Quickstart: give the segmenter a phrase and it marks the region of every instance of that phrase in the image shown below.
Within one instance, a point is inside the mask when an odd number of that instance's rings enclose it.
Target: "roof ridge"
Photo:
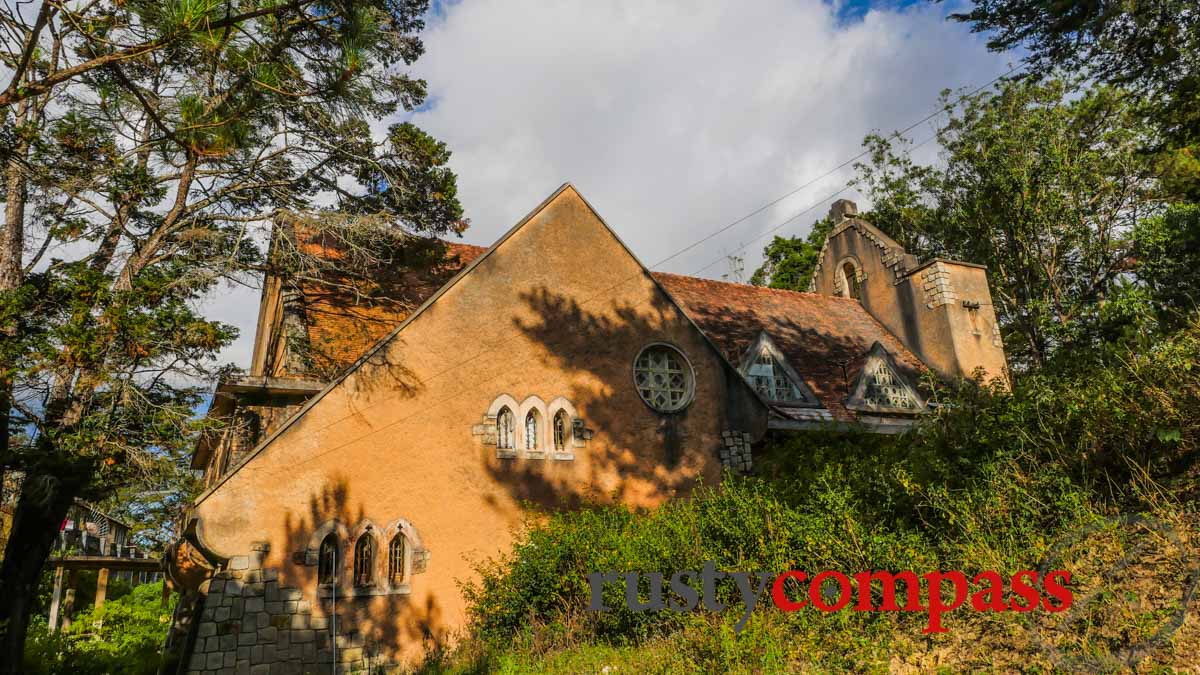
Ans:
[[[807,297],[813,297],[826,298],[839,301],[850,301],[858,304],[857,300],[840,296],[828,295],[811,291],[801,291],[727,281],[667,272],[652,271],[651,275],[662,275],[684,279],[694,280],[727,286],[750,289],[766,292]]]

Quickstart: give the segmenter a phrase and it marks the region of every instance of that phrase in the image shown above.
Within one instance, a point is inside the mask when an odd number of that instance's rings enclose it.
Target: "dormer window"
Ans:
[[[900,373],[896,364],[889,352],[877,341],[867,355],[846,406],[855,410],[889,413],[918,413],[926,406],[918,393]]]
[[[747,374],[750,381],[757,391],[767,399],[776,401],[785,400],[795,400],[803,397],[797,385],[791,381],[783,371],[782,367],[770,354],[764,353],[756,357]]]
[[[911,409],[915,410],[918,406],[915,398],[908,387],[901,380],[885,361],[879,360],[871,365],[864,375],[867,380],[864,399],[868,404],[881,407]]]
[[[750,385],[765,399],[772,402],[783,403],[793,406],[812,407],[821,406],[814,394],[797,372],[792,367],[764,330],[759,336],[754,345],[747,351],[742,360],[740,371]]]

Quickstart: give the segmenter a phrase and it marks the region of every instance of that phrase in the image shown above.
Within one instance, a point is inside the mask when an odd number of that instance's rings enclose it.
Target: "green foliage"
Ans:
[[[160,651],[167,632],[175,598],[165,608],[161,603],[162,587],[160,583],[137,585],[130,593],[108,601],[98,610],[90,606],[75,616],[69,630],[50,634],[45,618],[40,616],[31,621],[25,654],[25,672],[35,675],[89,675],[93,674],[150,675],[157,672],[160,664]]]
[[[1018,371],[1044,366],[1063,350],[1093,347],[1100,342],[1100,310],[1132,267],[1132,232],[1139,220],[1154,213],[1156,181],[1141,149],[1147,134],[1124,92],[1106,88],[1080,91],[1062,81],[1005,83],[996,90],[967,97],[963,109],[940,128],[938,138],[945,151],[939,166],[921,166],[903,153],[900,140],[871,135],[866,142],[872,157],[859,167],[858,184],[872,201],[875,221],[914,254],[949,257],[987,265],[994,303],[1010,362]]]
[[[230,283],[246,283],[272,264],[318,272],[306,278],[348,286],[399,262],[366,243],[420,241],[460,232],[466,227],[446,146],[410,124],[395,125],[384,139],[375,138],[372,126],[425,100],[427,84],[406,71],[424,51],[420,37],[428,0],[341,1],[101,0],[70,6],[49,5],[13,16],[0,38],[9,86],[0,91],[0,139],[4,140],[0,200],[4,201],[0,269],[0,473],[23,477],[7,553],[0,565],[0,662],[16,663],[26,619],[22,597],[35,585],[37,566],[16,564],[32,551],[47,551],[53,533],[44,523],[59,522],[76,497],[103,504],[149,525],[135,535],[140,544],[161,544],[174,511],[195,487],[186,462],[204,422],[196,419],[210,381],[228,371],[215,357],[237,337],[234,327],[206,318],[201,308]],[[335,280],[316,267],[282,259],[272,227],[299,212],[315,221],[355,219],[353,250],[338,259]],[[301,245],[287,251],[295,257],[326,258]]]
[[[569,671],[608,659],[620,662],[634,652],[667,670],[723,668],[784,669],[796,659],[816,659],[826,668],[861,668],[858,658],[880,659],[908,617],[875,613],[757,612],[745,634],[733,639],[734,614],[631,612],[625,608],[623,584],[608,584],[604,595],[609,612],[587,612],[589,572],[698,570],[709,559],[727,571],[960,569],[969,574],[988,568],[1006,574],[1035,567],[1058,534],[1106,515],[1155,511],[1193,487],[1200,435],[1200,324],[1193,324],[1168,340],[1117,350],[1075,368],[1023,378],[1012,389],[971,385],[938,394],[939,411],[914,431],[899,437],[864,434],[793,434],[773,439],[753,478],[727,477],[719,488],[702,487],[691,497],[643,513],[609,505],[534,518],[508,556],[479,563],[480,582],[466,588],[477,642],[469,662],[512,671],[559,662]],[[723,601],[738,605],[737,592],[731,584],[718,587]]]
[[[1194,200],[1200,196],[1200,71],[1195,55],[1200,51],[1200,15],[1193,0],[1156,0],[1152,2],[1060,2],[1053,0],[974,0],[971,11],[951,15],[957,20],[971,23],[973,31],[990,33],[989,48],[996,51],[1022,48],[1025,62],[1038,77],[1057,72],[1079,72],[1098,82],[1119,85],[1132,91],[1139,99],[1138,114],[1155,126],[1156,133],[1146,145],[1158,155],[1159,165],[1171,184]]]
[[[1171,206],[1164,214],[1140,221],[1133,231],[1134,255],[1138,261],[1137,275],[1161,310],[1160,315],[1171,324],[1178,324],[1180,320],[1200,308],[1200,204],[1178,204]]]
[[[807,291],[817,264],[825,239],[834,224],[827,218],[814,222],[808,235],[802,239],[798,237],[787,238],[776,236],[763,250],[764,262],[752,275],[750,282],[755,285],[798,291]]]

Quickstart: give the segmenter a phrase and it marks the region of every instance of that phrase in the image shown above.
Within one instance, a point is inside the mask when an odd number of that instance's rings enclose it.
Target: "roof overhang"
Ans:
[[[308,398],[324,389],[325,383],[313,380],[260,376],[235,376],[222,379],[217,385],[212,402],[205,416],[211,418],[223,418],[232,414],[240,400],[258,396],[264,397],[283,396]],[[196,444],[190,466],[194,470],[203,469],[210,460],[215,444],[220,440],[220,434],[210,429],[202,432]]]

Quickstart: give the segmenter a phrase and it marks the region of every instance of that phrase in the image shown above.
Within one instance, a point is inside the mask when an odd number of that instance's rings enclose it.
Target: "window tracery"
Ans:
[[[375,541],[369,529],[359,537],[355,547],[354,564],[354,586],[370,586],[374,580]]]
[[[692,369],[682,354],[674,348],[664,344],[653,344],[642,350],[635,361],[634,371],[636,388],[642,399],[653,409],[660,412],[675,412],[687,406],[691,401],[694,383]]]
[[[515,449],[515,420],[512,412],[507,406],[502,407],[496,419],[497,433],[496,440],[498,449],[503,449],[510,450]]]

